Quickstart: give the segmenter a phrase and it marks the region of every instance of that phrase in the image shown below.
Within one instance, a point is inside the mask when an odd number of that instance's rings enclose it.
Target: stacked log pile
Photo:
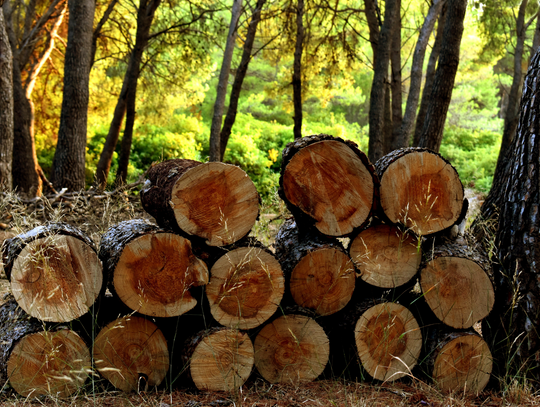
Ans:
[[[273,247],[269,249],[248,236],[259,215],[259,195],[246,173],[236,166],[177,159],[157,164],[148,171],[148,178],[140,194],[144,209],[155,218],[157,226],[139,218],[114,225],[104,233],[98,249],[81,231],[64,224],[51,224],[7,240],[3,248],[3,259],[15,299],[0,314],[0,322],[11,328],[3,330],[0,376],[22,395],[55,392],[66,396],[85,380],[90,364],[72,364],[69,373],[45,375],[45,385],[25,382],[43,367],[25,342],[33,343],[36,334],[67,338],[56,347],[66,350],[63,361],[85,360],[91,344],[95,369],[115,387],[128,392],[161,385],[166,377],[184,380],[202,390],[232,390],[243,385],[255,369],[269,383],[312,381],[343,355],[360,367],[360,376],[388,382],[416,374],[428,374],[441,389],[479,392],[485,387],[491,373],[491,355],[486,343],[471,327],[492,311],[494,299],[488,260],[470,243],[449,232],[466,217],[466,202],[456,170],[438,154],[424,149],[398,149],[373,165],[354,143],[325,135],[305,137],[290,144],[284,149],[279,194],[294,217],[282,224]],[[83,320],[89,313],[96,340],[73,340],[78,330],[61,329],[60,323]],[[71,377],[69,383],[53,384],[51,377]],[[195,316],[200,323],[186,322]]]

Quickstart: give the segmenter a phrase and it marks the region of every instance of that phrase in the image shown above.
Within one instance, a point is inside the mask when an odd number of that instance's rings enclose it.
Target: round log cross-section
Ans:
[[[322,373],[328,361],[330,349],[328,338],[321,326],[310,317],[299,315],[285,315],[264,326],[255,339],[255,365],[260,374],[271,383],[296,383],[314,380]]]
[[[374,199],[375,179],[373,168],[365,155],[354,145],[326,135],[305,137],[288,145],[283,153],[284,157],[281,180],[281,195],[299,222],[303,222],[297,217],[298,209],[315,221],[315,227],[322,233],[329,236],[344,236],[350,234],[354,229],[363,225],[370,215]]]
[[[419,236],[424,236],[436,233],[452,226],[461,218],[464,201],[464,191],[457,172],[451,164],[436,153],[426,149],[408,148],[394,151],[386,156],[382,157],[375,165],[380,179],[380,203],[385,214],[391,222],[403,224]]]
[[[165,337],[153,322],[141,317],[127,316],[114,321],[101,330],[94,343],[93,354],[97,370],[117,388],[126,392],[135,391],[144,391],[147,387],[158,386],[165,377],[169,367],[169,354]]]
[[[383,288],[393,288],[398,287],[408,282],[417,274],[422,258],[422,253],[417,239],[411,234],[403,232],[398,228],[392,225],[379,224],[366,229],[353,239],[349,248],[349,253],[351,258],[360,271],[360,279],[372,285]]]
[[[231,251],[220,258],[212,267],[210,281],[206,288],[206,293],[210,306],[211,313],[218,322],[225,326],[241,329],[250,329],[258,326],[274,314],[283,296],[285,283],[282,270],[277,260],[269,253],[259,248],[253,247],[242,247]]]
[[[61,329],[57,331],[43,331],[30,334],[20,339],[14,347],[7,362],[7,372],[10,384],[17,393],[25,397],[36,397],[40,395],[49,395],[62,398],[68,397],[80,389],[89,376],[91,361],[89,349],[84,342],[75,332],[68,329]]]
[[[385,302],[371,307],[362,314],[356,323],[355,332],[355,340],[359,358],[362,365],[369,375],[376,379],[383,381],[393,381],[407,375],[417,363],[422,347],[422,335],[418,323],[410,311],[402,305],[390,302]]]
[[[103,280],[102,269],[102,264],[93,248],[83,241],[75,237],[66,235],[52,235],[34,240],[24,246],[13,262],[10,271],[11,290],[17,302],[28,314],[44,321],[59,322],[69,322],[85,314],[94,303],[100,292]]]

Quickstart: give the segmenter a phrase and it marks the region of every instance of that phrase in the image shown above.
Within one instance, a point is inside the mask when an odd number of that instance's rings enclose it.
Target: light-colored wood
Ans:
[[[204,285],[208,283],[208,270],[206,264],[193,254],[191,244],[187,239],[172,233],[158,233],[143,235],[132,240],[124,248],[114,272],[113,284],[116,294],[128,307],[145,315],[160,317],[178,316],[196,307],[197,301],[189,292],[191,287]]]
[[[222,391],[234,391],[241,387],[251,374],[254,361],[254,350],[253,345],[248,335],[233,329],[223,329],[205,336],[195,349],[190,360],[190,374],[194,383],[199,390]]]
[[[311,318],[300,315],[283,315],[265,326],[256,337],[254,345],[255,349],[255,365],[260,374],[271,383],[283,383],[296,384],[316,379],[323,371],[328,361],[330,349],[328,338],[321,326]]]
[[[355,331],[355,340],[359,357],[362,365],[369,375],[376,379],[383,381],[393,381],[411,373],[411,369],[417,364],[422,345],[422,335],[418,323],[410,311],[402,305],[390,302],[386,302],[371,307],[361,315],[356,324]]]
[[[438,354],[434,362],[433,379],[439,388],[444,391],[477,393],[481,392],[488,383],[492,369],[492,355],[487,344],[480,336],[467,334],[459,336],[445,344]]]
[[[349,252],[352,259],[360,271],[360,279],[372,285],[384,288],[392,288],[401,286],[411,280],[417,272],[422,259],[422,253],[417,239],[411,234],[404,233],[395,226],[380,224],[364,230],[351,242]]]
[[[302,258],[292,271],[290,282],[290,289],[293,299],[299,306],[312,309],[321,316],[330,315],[344,308],[350,300],[354,291],[356,274],[350,257],[342,251],[334,248],[322,248],[310,252]]]
[[[14,347],[8,360],[7,369],[10,384],[17,393],[25,397],[36,397],[40,395],[49,395],[62,398],[69,397],[83,386],[91,371],[90,351],[82,339],[73,331],[66,329],[55,331],[42,331],[24,336]]]
[[[103,280],[102,265],[95,251],[80,239],[66,235],[53,235],[38,239],[27,244],[14,261],[10,277],[11,283],[11,290],[18,304],[30,315],[44,321],[57,322],[68,322],[85,314],[94,303],[101,289]]]
[[[259,196],[253,183],[245,172],[238,167],[218,162],[208,162],[187,170],[177,181],[172,189],[170,205],[173,209],[179,227],[189,234],[205,238],[209,246],[224,246],[235,242],[248,234],[256,221],[259,211]]]
[[[316,220],[315,226],[321,233],[331,236],[343,236],[352,232],[354,228],[361,226],[368,218],[373,203],[374,187],[373,177],[359,157],[344,143],[332,140],[325,140],[306,146],[295,154],[285,168],[283,179],[283,187],[286,198],[294,205]]]
[[[380,195],[381,206],[391,222],[403,224],[419,236],[429,235],[445,229],[453,225],[461,214],[464,199],[462,186],[457,173],[453,167],[436,154],[424,151],[419,151],[406,154],[390,164],[381,176]]]
[[[462,329],[472,327],[473,324],[487,316],[493,307],[495,298],[493,286],[487,274],[476,262],[460,257],[441,256],[427,263],[420,273],[420,285],[426,301],[437,317],[445,324],[455,328]]]
[[[169,367],[169,354],[166,340],[162,333],[154,323],[144,318],[135,316],[127,316],[114,321],[101,330],[96,338],[93,349],[94,363],[100,374],[108,380],[117,388],[126,392],[137,391],[144,391],[146,386],[151,387],[159,385],[165,377]]]
[[[239,329],[249,329],[257,327],[274,314],[283,296],[285,282],[279,262],[269,253],[259,248],[253,247],[243,247],[231,251],[220,258],[212,267],[210,281],[206,288],[206,294],[209,302],[212,315],[222,325]]]

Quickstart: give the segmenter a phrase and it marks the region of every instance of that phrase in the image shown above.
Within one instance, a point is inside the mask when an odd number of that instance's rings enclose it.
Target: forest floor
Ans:
[[[325,406],[351,407],[376,406],[426,406],[430,407],[449,406],[540,406],[540,397],[528,387],[521,384],[510,384],[501,391],[487,390],[478,395],[460,394],[444,394],[417,378],[410,376],[397,383],[374,383],[350,381],[337,378],[333,380],[325,379],[295,386],[270,384],[259,378],[252,378],[236,393],[201,392],[195,389],[157,390],[128,394],[116,391],[104,383],[103,379],[89,380],[84,388],[77,394],[67,399],[58,399],[53,397],[23,398],[17,395],[9,388],[0,389],[0,406],[40,405],[45,406],[144,406],[167,407],[177,406],[186,407],[262,406],[275,407]],[[78,226],[97,243],[108,227],[123,220],[135,218],[151,218],[142,208],[136,192],[116,191],[112,193],[99,193],[69,194],[25,201],[15,194],[4,194],[0,196],[0,239],[29,230],[48,221],[64,221]],[[285,208],[277,201],[272,207],[264,207],[253,233],[265,244],[271,245],[282,220],[287,216]],[[468,190],[471,212],[476,212],[483,198]],[[0,293],[9,291],[9,285],[4,276],[0,275]]]

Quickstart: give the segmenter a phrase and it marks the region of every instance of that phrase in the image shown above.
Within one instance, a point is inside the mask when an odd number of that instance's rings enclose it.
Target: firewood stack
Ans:
[[[23,395],[55,392],[65,396],[76,390],[89,373],[89,345],[93,346],[94,368],[115,387],[128,392],[160,385],[169,376],[171,385],[179,378],[202,390],[232,390],[243,385],[255,368],[260,376],[272,383],[298,383],[316,379],[341,351],[360,366],[362,376],[388,382],[416,372],[428,374],[442,390],[482,391],[491,373],[491,354],[482,337],[470,328],[489,313],[495,300],[487,258],[462,238],[454,239],[448,231],[465,218],[464,191],[455,169],[439,155],[424,149],[398,149],[373,165],[353,142],[319,134],[290,143],[283,152],[279,194],[294,217],[282,224],[273,248],[268,248],[248,236],[259,215],[260,196],[246,173],[238,167],[217,162],[203,163],[183,159],[171,160],[152,166],[140,195],[144,209],[155,218],[157,225],[141,219],[122,222],[107,229],[98,248],[79,230],[64,224],[48,225],[5,241],[2,257],[15,299],[0,308],[1,341],[0,378]],[[23,342],[37,343],[33,335],[52,336],[67,353],[53,365],[48,355],[39,360]],[[89,312],[95,339],[93,344],[58,324],[82,320]],[[44,363],[53,370],[40,376]],[[76,359],[87,364],[69,363]]]

